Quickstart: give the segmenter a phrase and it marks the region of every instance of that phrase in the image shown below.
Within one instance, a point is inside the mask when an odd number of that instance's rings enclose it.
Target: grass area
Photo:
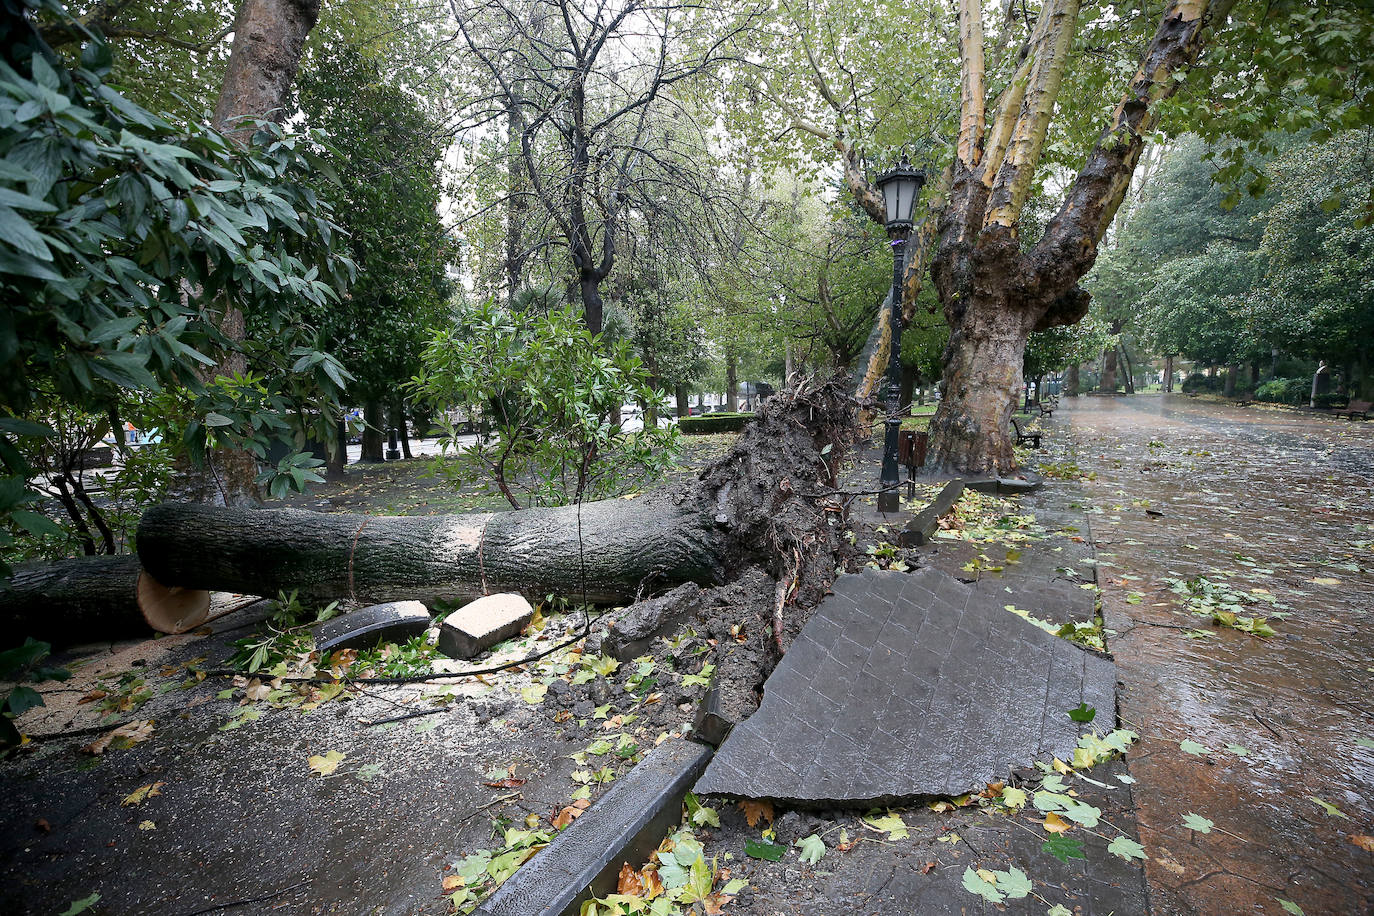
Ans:
[[[352,464],[347,468],[345,480],[314,485],[304,494],[292,494],[281,500],[269,500],[267,504],[296,508],[392,515],[426,515],[509,510],[509,503],[493,486],[481,481],[456,489],[443,478],[431,476],[427,457],[374,464]],[[697,474],[703,467],[728,453],[738,437],[738,432],[681,437],[679,456],[665,478],[670,481],[684,480]],[[662,480],[642,481],[621,496],[658,486]]]

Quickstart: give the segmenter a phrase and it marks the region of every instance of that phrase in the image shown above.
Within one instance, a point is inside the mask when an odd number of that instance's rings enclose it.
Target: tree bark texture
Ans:
[[[1079,395],[1080,379],[1080,369],[1078,364],[1074,363],[1067,368],[1065,380],[1064,391],[1066,396],[1073,397]]]
[[[369,603],[404,599],[464,601],[492,592],[519,591],[536,600],[552,592],[599,602],[625,602],[652,588],[689,581],[710,584],[722,577],[721,540],[708,515],[671,506],[651,509],[632,501],[609,500],[573,507],[449,516],[378,517],[284,509],[214,509],[194,504],[165,504],[146,511],[139,527],[139,559],[158,582],[190,588],[268,595],[295,589],[312,598],[348,598]]]
[[[348,441],[346,420],[341,418],[334,425],[333,448],[327,456],[326,469],[326,480],[337,483],[345,478],[345,468],[347,464],[347,451]]]
[[[7,588],[0,592],[0,623],[9,641],[17,642],[27,635],[58,646],[130,637],[151,632],[138,604],[138,583],[142,570],[137,557],[126,555],[91,557],[17,567]]]
[[[384,441],[383,426],[383,413],[380,401],[375,399],[368,399],[364,404],[364,425],[361,435],[361,448],[360,461],[366,463],[380,463],[384,461],[383,446]]]
[[[1117,386],[1117,351],[1115,346],[1109,346],[1103,350],[1103,365],[1099,383],[1099,392],[1105,394],[1114,394]]]
[[[728,352],[726,356],[725,405],[727,411],[734,412],[738,410],[738,364],[736,356]]]
[[[214,111],[213,122],[217,128],[231,135],[242,137],[253,129],[240,124],[244,118],[262,118],[282,123],[289,111],[290,91],[298,69],[305,41],[317,21],[321,4],[320,0],[242,0],[235,19],[233,44],[223,83]]]
[[[1135,394],[1134,379],[1134,368],[1127,349],[1124,343],[1119,346],[1120,352],[1119,363],[1124,366],[1123,380],[1123,384],[1126,394]]]
[[[1174,384],[1174,356],[1170,355],[1165,357],[1165,363],[1163,385],[1164,392],[1172,392]]]

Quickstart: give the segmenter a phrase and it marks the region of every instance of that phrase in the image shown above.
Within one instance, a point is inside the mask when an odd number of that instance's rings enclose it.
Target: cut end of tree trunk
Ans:
[[[163,585],[145,571],[140,573],[137,583],[137,601],[144,618],[153,629],[164,634],[178,634],[187,632],[201,625],[208,618],[211,600],[211,592],[202,590]]]

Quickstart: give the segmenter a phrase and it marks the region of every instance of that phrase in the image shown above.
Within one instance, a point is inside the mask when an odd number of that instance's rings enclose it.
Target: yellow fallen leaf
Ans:
[[[1366,835],[1352,835],[1349,840],[1355,845],[1369,852],[1374,852],[1374,836]]]
[[[124,724],[108,732],[80,749],[84,752],[93,755],[100,755],[112,745],[120,749],[124,749],[147,740],[153,732],[153,720],[139,720]]]
[[[1043,825],[1044,829],[1048,832],[1056,834],[1062,834],[1071,829],[1072,825],[1067,822],[1058,814],[1051,812],[1046,815]]]
[[[347,757],[344,753],[332,750],[323,755],[312,755],[307,759],[310,769],[322,776],[330,776],[336,771],[341,761]]]
[[[121,803],[122,806],[135,806],[160,793],[160,789],[165,785],[165,782],[160,781],[151,784],[145,785],[137,789],[132,793],[125,797]]]
[[[466,883],[464,878],[457,874],[451,874],[444,877],[442,883],[442,888],[445,893],[451,893]]]
[[[1071,771],[1071,767],[1058,758],[1057,757],[1053,760],[1052,765],[1056,772],[1065,775]]]
[[[1341,584],[1341,580],[1337,578],[1327,577],[1310,578],[1308,581],[1314,584],[1324,585],[1328,585],[1328,586]]]
[[[155,823],[151,820],[144,820],[139,823],[138,828],[141,831],[149,831],[157,829]]]

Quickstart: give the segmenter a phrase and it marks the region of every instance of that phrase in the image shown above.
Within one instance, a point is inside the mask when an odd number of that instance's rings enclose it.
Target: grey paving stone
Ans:
[[[476,911],[479,916],[554,916],[577,913],[583,900],[613,892],[621,864],[642,865],[679,820],[683,798],[712,755],[711,748],[687,740],[670,740],[657,747],[590,808],[510,878]]]
[[[495,644],[516,634],[532,619],[533,608],[523,596],[511,592],[483,596],[450,614],[441,622],[438,649],[450,658],[469,659]]]
[[[978,788],[1038,759],[1070,757],[1083,727],[1066,715],[1082,701],[1099,709],[1099,721],[1112,721],[1116,675],[1113,663],[1044,631],[1003,609],[1006,600],[994,599],[938,570],[924,567],[911,574],[872,570],[842,578],[796,641],[817,648],[786,655],[765,684],[762,705],[754,715],[733,729],[694,791],[817,805],[895,804],[930,795],[955,795]],[[916,634],[908,655],[891,651],[881,638],[890,624]],[[847,635],[876,619],[880,637],[864,646]]]
[[[380,641],[399,642],[424,633],[431,623],[431,616],[426,606],[418,601],[400,601],[369,606],[328,621],[313,628],[317,650],[322,654],[339,649],[357,649],[372,648]]]

